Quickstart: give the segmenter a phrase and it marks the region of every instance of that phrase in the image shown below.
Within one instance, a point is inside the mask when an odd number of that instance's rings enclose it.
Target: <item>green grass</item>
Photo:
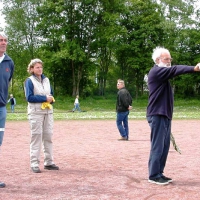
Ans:
[[[116,101],[115,98],[109,98],[109,99],[102,97],[90,98],[84,99],[80,99],[81,107],[82,112],[71,112],[73,106],[74,98],[68,97],[64,98],[57,98],[54,107],[54,120],[79,120],[100,119],[104,120],[109,119],[116,119],[115,104]],[[200,104],[199,100],[175,100],[174,111],[173,119],[200,119]],[[18,121],[23,120],[27,120],[27,112],[26,114],[27,107],[27,103],[23,100],[18,102],[15,108],[16,113],[10,113],[10,108],[7,104],[8,113],[7,120],[13,120]],[[138,100],[133,102],[133,109],[129,115],[129,119],[146,119],[146,113],[147,99]]]

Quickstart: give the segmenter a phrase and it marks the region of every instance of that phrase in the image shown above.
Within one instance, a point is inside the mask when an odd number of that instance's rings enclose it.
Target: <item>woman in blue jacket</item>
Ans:
[[[33,59],[28,66],[27,72],[32,75],[26,79],[25,84],[25,89],[26,99],[28,102],[28,117],[30,125],[31,130],[30,153],[30,162],[31,168],[34,173],[40,173],[41,171],[39,167],[40,159],[41,146],[43,145],[44,157],[44,169],[53,170],[57,170],[60,168],[54,164],[53,159],[53,144],[52,140],[53,130],[53,108],[51,104],[55,101],[53,96],[53,92],[50,83],[49,79],[43,74],[43,62],[39,59]]]

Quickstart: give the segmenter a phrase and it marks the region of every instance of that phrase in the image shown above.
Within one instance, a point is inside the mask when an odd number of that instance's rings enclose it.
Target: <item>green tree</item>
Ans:
[[[40,1],[36,0],[8,0],[4,1],[3,0],[4,8],[2,12],[5,16],[5,20],[7,25],[5,29],[6,33],[9,37],[9,41],[8,50],[9,56],[11,56],[14,61],[15,65],[15,70],[14,77],[12,82],[16,87],[15,91],[21,89],[23,92],[23,83],[25,79],[28,75],[26,72],[27,66],[31,59],[37,56],[37,50],[40,44],[39,41],[40,40],[37,36],[35,29],[37,22],[37,16],[36,7],[40,5]]]
[[[126,12],[122,13],[120,24],[125,27],[127,31],[119,38],[118,43],[118,48],[116,52],[117,61],[120,68],[121,77],[126,80],[128,84],[132,89],[136,98],[142,94],[143,94],[143,82],[144,76],[152,65],[152,63],[150,63],[152,50],[156,45],[162,42],[163,29],[161,25],[163,19],[160,15],[160,11],[158,5],[148,0],[143,1],[139,0],[131,0],[127,5]]]
[[[199,10],[194,10],[194,1],[190,0],[184,1],[160,0],[158,4],[156,0],[124,0],[120,1],[116,0],[57,0],[45,0],[41,1],[37,0],[1,0],[4,4],[3,14],[5,14],[7,23],[6,32],[9,37],[9,45],[8,52],[15,62],[16,68],[13,84],[21,88],[23,82],[27,75],[25,72],[28,64],[32,58],[38,57],[43,60],[45,65],[44,72],[51,80],[56,95],[64,95],[69,94],[73,96],[77,94],[87,95],[92,94],[94,89],[96,89],[96,94],[105,95],[107,90],[111,88],[115,88],[117,78],[123,78],[128,84],[126,85],[133,95],[137,97],[143,94],[143,82],[144,76],[153,65],[151,54],[154,47],[159,45],[164,46],[169,49],[174,59],[174,64],[182,63],[192,65],[199,61]],[[193,90],[194,94],[198,92],[199,84],[199,80],[198,76],[193,76],[193,80],[188,74],[188,81],[187,86],[183,87],[186,78],[178,77],[172,81],[177,93],[183,94]]]
[[[93,71],[90,66],[94,66],[91,61],[92,53],[91,45],[94,39],[94,35],[93,32],[95,24],[96,14],[96,5],[99,1],[92,1],[88,0],[82,1],[61,1],[55,2],[51,0],[47,0],[39,9],[40,16],[40,20],[38,28],[41,34],[41,37],[45,38],[46,42],[44,44],[45,51],[52,52],[49,53],[48,62],[50,66],[50,71],[53,71],[54,76],[53,80],[55,80],[61,89],[63,89],[74,96],[80,93],[80,86],[83,92],[85,85],[83,85],[87,82],[85,77],[88,76],[90,71]],[[56,68],[54,67],[56,62]]]
[[[162,11],[163,16],[165,17],[165,21],[163,21],[164,33],[164,40],[163,45],[169,49],[173,58],[173,64],[177,64],[196,65],[198,61],[199,55],[198,49],[198,45],[196,45],[196,41],[198,42],[199,31],[197,22],[194,17],[197,16],[198,11],[195,11],[195,0],[189,0],[185,1],[179,0],[175,1],[171,0],[161,0],[160,3]],[[175,94],[183,97],[187,97],[188,95],[193,96],[198,93],[196,89],[199,83],[199,76],[191,74],[192,75],[188,74],[190,75],[179,76],[175,78],[172,82],[174,88]]]
[[[116,42],[118,37],[120,37],[121,33],[124,32],[124,28],[120,26],[119,22],[121,13],[123,13],[124,7],[124,1],[108,0],[110,1],[99,1],[99,5],[97,7],[97,11],[98,15],[95,22],[95,27],[94,31],[95,31],[94,37],[95,35],[95,40],[93,44],[93,49],[96,51],[95,56],[95,61],[97,64],[97,70],[98,74],[97,78],[98,88],[98,94],[101,95],[105,95],[105,91],[106,87],[108,74],[114,64],[115,60],[114,54],[116,47],[117,43]]]

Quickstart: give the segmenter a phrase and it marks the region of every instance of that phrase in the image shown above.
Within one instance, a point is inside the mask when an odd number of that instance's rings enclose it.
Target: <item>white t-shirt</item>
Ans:
[[[5,56],[5,55],[4,53],[2,57],[0,57],[0,63],[1,63]]]
[[[78,102],[79,104],[79,101],[77,97],[75,100],[76,105]]]

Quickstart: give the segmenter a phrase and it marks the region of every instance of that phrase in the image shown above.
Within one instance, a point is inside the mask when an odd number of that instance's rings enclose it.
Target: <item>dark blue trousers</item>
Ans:
[[[125,111],[127,112],[117,112],[117,116],[116,123],[121,136],[122,137],[124,137],[128,139],[129,137],[129,132],[128,119],[129,111]]]
[[[166,117],[161,115],[155,115],[147,117],[147,119],[151,129],[151,147],[149,161],[148,165],[149,171],[149,179],[152,179],[161,177],[164,172],[164,170],[169,150],[170,146],[171,123],[171,120]]]

